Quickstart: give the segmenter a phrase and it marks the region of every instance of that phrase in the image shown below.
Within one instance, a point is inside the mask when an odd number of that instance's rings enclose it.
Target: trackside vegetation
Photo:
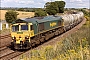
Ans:
[[[5,17],[6,22],[11,23],[13,22],[11,21],[17,20],[17,15],[19,15],[19,13],[17,13],[17,12],[13,10],[10,10],[6,12]]]
[[[54,15],[58,13],[63,13],[64,12],[65,2],[63,1],[56,1],[54,2],[49,2],[45,3],[44,8],[45,9],[40,10],[42,9],[37,9],[35,12],[35,16],[37,17],[42,16],[46,16],[47,14],[50,15]]]
[[[55,15],[57,13],[63,13],[64,12],[65,2],[63,1],[56,1],[54,2],[47,2],[45,5],[45,11],[50,15]]]
[[[47,47],[43,46],[41,49],[37,50],[32,50],[26,55],[22,54],[19,59],[22,60],[89,60],[90,58],[90,35],[89,37],[90,31],[89,33],[90,27],[90,22],[89,24],[90,20],[90,19],[86,21],[86,22],[79,30],[72,34],[68,36],[66,36],[68,37],[62,40],[59,40],[61,41],[56,44],[52,46],[51,45],[45,46]]]
[[[42,9],[37,9],[35,12],[35,17],[38,17],[47,16],[47,12]]]

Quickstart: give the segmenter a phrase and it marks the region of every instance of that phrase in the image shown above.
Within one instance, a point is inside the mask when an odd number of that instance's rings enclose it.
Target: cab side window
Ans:
[[[31,30],[33,30],[34,29],[32,24],[31,26]]]

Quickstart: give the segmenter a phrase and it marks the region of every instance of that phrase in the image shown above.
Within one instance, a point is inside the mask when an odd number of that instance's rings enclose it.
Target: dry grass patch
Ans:
[[[25,12],[17,11],[19,14],[17,18],[23,18],[30,17],[34,17],[34,12]],[[0,20],[5,20],[5,13],[9,10],[0,10]]]

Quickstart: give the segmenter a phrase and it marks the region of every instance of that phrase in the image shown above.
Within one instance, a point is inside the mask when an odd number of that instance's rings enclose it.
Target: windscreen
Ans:
[[[28,30],[28,25],[21,25],[21,30]]]
[[[13,32],[18,31],[19,31],[19,25],[14,25],[13,27],[12,25],[12,30]]]

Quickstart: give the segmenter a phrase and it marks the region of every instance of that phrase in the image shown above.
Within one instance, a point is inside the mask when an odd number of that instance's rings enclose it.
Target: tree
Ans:
[[[65,2],[63,1],[57,1],[53,2],[48,2],[45,4],[45,8],[46,12],[50,15],[55,15],[57,13],[63,13],[64,12]]]
[[[6,12],[5,16],[6,22],[11,23],[13,23],[11,22],[17,19],[17,15],[18,15],[20,14],[15,11],[11,10],[10,10]]]
[[[57,4],[59,9],[59,13],[63,13],[64,12],[65,2],[63,1],[55,1]]]
[[[84,9],[79,9],[79,11],[82,11],[86,16],[90,17],[90,12],[89,12]]]
[[[45,5],[45,9],[48,14],[50,15],[54,15],[58,12],[59,8],[58,10],[58,5],[54,2],[47,2]]]
[[[24,8],[20,8],[16,11],[25,11]]]
[[[46,16],[47,15],[46,11],[45,11],[42,9],[37,9],[39,10],[35,11],[35,17],[39,17]]]

